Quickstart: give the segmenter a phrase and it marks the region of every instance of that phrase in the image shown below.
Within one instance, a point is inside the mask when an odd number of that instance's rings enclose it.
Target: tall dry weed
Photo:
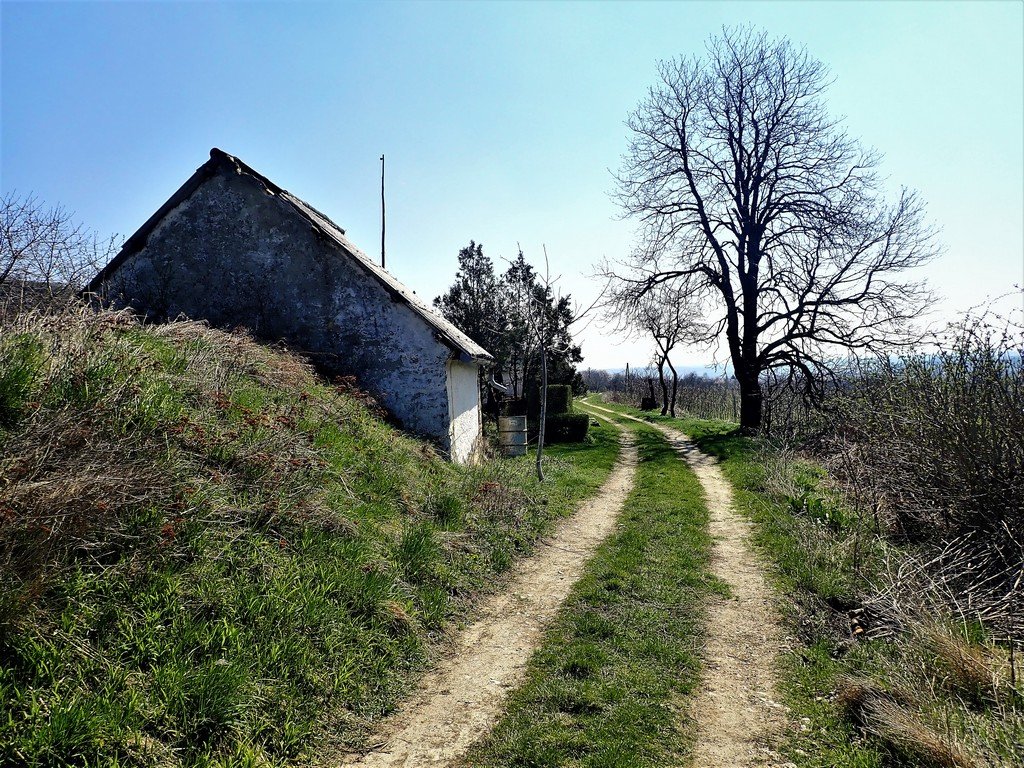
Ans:
[[[839,706],[854,723],[878,740],[903,764],[908,763],[925,768],[980,768],[981,763],[970,753],[957,736],[928,722],[917,706],[911,694],[891,685],[886,689],[869,679],[858,677],[846,677],[839,682],[836,699]]]

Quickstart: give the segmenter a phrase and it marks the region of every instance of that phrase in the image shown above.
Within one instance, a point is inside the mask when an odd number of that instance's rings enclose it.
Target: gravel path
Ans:
[[[576,514],[562,522],[554,533],[538,545],[537,553],[514,566],[507,590],[486,599],[475,622],[459,634],[449,655],[424,677],[409,702],[381,727],[382,746],[364,755],[346,755],[340,765],[364,768],[406,768],[451,765],[491,729],[502,709],[507,693],[521,682],[528,660],[542,639],[542,632],[565,598],[599,545],[615,529],[616,519],[633,484],[638,452],[630,431],[623,429],[621,454],[605,484]]]

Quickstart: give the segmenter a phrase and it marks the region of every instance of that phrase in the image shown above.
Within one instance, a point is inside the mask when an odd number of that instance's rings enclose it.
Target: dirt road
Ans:
[[[529,657],[539,643],[545,626],[564,600],[600,543],[613,531],[618,514],[632,486],[638,455],[630,431],[623,431],[623,453],[600,491],[538,548],[537,554],[516,566],[506,591],[487,599],[476,622],[461,633],[448,656],[426,676],[404,707],[382,727],[382,746],[365,755],[346,755],[340,765],[367,768],[406,768],[451,765],[494,726],[508,692],[521,681]],[[733,510],[731,489],[714,459],[700,452],[682,432],[663,425],[651,424],[664,433],[701,481],[710,513],[710,531],[714,540],[711,569],[730,587],[731,597],[714,602],[709,610],[704,680],[690,712],[696,720],[696,743],[691,765],[706,768],[787,768],[770,746],[773,736],[786,726],[785,710],[776,700],[775,662],[784,638],[772,608],[772,598],[748,539],[750,524]],[[593,412],[648,423],[587,402]]]
[[[507,693],[521,681],[528,659],[541,640],[543,630],[582,573],[584,567],[602,541],[614,530],[616,519],[631,488],[637,462],[637,450],[629,430],[622,431],[622,454],[604,485],[574,516],[565,520],[552,535],[539,544],[536,554],[515,566],[507,590],[486,600],[475,623],[460,633],[449,656],[425,676],[407,704],[382,728],[383,746],[365,755],[349,755],[341,759],[341,765],[365,768],[406,768],[449,765],[466,752],[474,742],[489,732],[500,713]]]
[[[715,459],[700,452],[684,433],[660,424],[650,424],[663,432],[697,475],[704,489],[710,514],[710,531],[714,541],[712,571],[730,586],[731,598],[714,602],[709,610],[704,680],[692,712],[696,720],[696,743],[692,764],[701,768],[740,768],[788,765],[770,748],[771,738],[786,726],[785,708],[776,700],[775,662],[784,638],[772,606],[772,595],[749,542],[750,524],[734,511],[731,489]],[[587,406],[608,414],[623,415],[589,402]],[[624,416],[636,422],[649,423],[633,417]]]

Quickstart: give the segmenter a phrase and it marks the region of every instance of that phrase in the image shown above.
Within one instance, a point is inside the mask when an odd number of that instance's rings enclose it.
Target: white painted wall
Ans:
[[[481,439],[481,413],[478,377],[479,365],[450,360],[447,367],[447,383],[450,419],[450,451],[452,460],[459,463],[465,463],[473,459]]]

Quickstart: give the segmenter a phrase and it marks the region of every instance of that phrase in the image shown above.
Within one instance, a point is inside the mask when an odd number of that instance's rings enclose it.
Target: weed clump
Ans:
[[[902,762],[927,768],[975,768],[978,764],[957,745],[920,720],[894,695],[883,690],[870,680],[847,679],[840,682],[837,699],[848,715],[864,729],[889,746],[892,752],[900,758]]]

